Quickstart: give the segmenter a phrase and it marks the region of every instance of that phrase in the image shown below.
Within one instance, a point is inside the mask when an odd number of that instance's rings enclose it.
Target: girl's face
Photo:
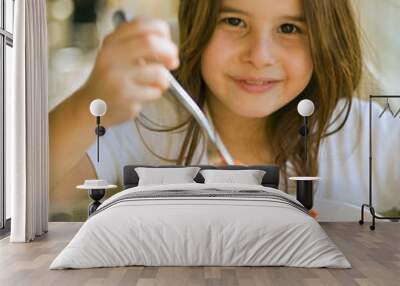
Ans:
[[[202,56],[201,68],[203,77],[211,92],[211,96],[221,102],[236,114],[247,117],[264,117],[283,107],[301,93],[310,80],[313,68],[308,41],[307,30],[303,15],[303,8],[300,0],[222,0],[222,7],[214,33]]]

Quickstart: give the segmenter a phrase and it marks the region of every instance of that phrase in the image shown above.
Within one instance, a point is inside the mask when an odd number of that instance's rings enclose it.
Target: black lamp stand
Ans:
[[[99,162],[99,152],[100,146],[99,137],[104,135],[106,132],[106,131],[105,127],[101,126],[100,123],[100,116],[96,116],[96,126],[95,133],[97,137],[97,162]]]

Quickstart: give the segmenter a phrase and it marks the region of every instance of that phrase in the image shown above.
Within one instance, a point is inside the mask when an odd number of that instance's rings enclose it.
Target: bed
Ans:
[[[275,166],[195,166],[200,170],[194,177],[194,182],[141,185],[138,174],[139,170],[159,169],[167,170],[167,166],[147,166],[131,165],[124,168],[124,190],[104,201],[97,211],[87,220],[75,236],[50,265],[50,269],[87,268],[98,267],[114,267],[135,265],[154,266],[273,266],[351,268],[350,263],[314,219],[307,214],[307,210],[292,197],[277,189],[279,182],[279,169]],[[204,180],[206,170],[235,170],[238,178],[244,172],[257,170],[262,171],[261,184],[223,183]],[[169,166],[168,168],[182,168],[177,166]]]

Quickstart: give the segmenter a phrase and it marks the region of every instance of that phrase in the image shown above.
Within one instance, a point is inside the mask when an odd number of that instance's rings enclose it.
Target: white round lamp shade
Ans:
[[[107,105],[104,100],[98,99],[96,99],[92,101],[90,105],[90,112],[95,116],[102,116],[106,113],[107,109]]]
[[[305,117],[311,116],[314,112],[314,105],[312,101],[308,99],[304,99],[299,102],[297,108],[299,114]]]

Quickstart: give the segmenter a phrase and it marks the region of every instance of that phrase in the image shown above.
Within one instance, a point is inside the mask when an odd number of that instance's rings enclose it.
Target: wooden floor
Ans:
[[[0,286],[35,285],[51,285],[55,286],[64,285],[72,286],[79,285],[135,285],[139,286],[165,285],[169,286],[190,285],[247,285],[251,286],[272,285],[377,285],[387,286],[394,285],[400,285],[400,223],[377,223],[376,231],[370,231],[368,225],[361,226],[356,223],[327,223],[321,224],[332,239],[344,253],[352,264],[353,268],[348,270],[332,269],[312,269],[281,267],[132,267],[77,270],[48,270],[49,264],[79,229],[82,223],[50,223],[49,233],[43,237],[29,244],[10,244],[7,237],[0,241]]]

